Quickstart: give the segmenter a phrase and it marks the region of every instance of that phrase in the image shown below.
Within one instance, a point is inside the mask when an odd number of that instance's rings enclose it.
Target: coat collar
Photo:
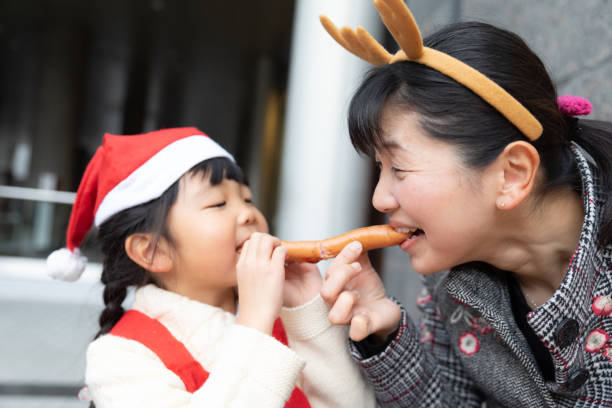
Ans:
[[[600,200],[594,188],[594,177],[587,158],[579,146],[572,142],[571,150],[575,157],[581,180],[585,215],[578,247],[574,253],[563,282],[552,298],[543,305],[528,315],[528,321],[536,333],[550,349],[568,360],[576,354],[573,346],[562,350],[556,345],[555,328],[568,319],[573,319],[581,326],[591,312],[594,282],[600,271],[592,265],[602,265],[597,259],[597,242],[598,222],[602,208]],[[505,273],[483,263],[470,263],[453,269],[449,273],[445,283],[448,293],[454,298],[480,312],[503,337],[506,332],[510,337],[514,327],[507,322],[513,319],[507,287]]]
[[[603,207],[595,188],[594,176],[587,158],[580,147],[573,142],[572,147],[582,182],[582,188],[583,204],[585,212],[583,224],[578,246],[571,259],[564,280],[551,299],[528,315],[528,321],[538,336],[566,361],[570,360],[575,353],[574,347],[560,348],[555,338],[555,329],[562,321],[575,320],[579,325],[582,335],[583,324],[592,312],[591,307],[595,282],[600,272],[600,265],[597,242],[599,221]],[[551,329],[550,322],[555,322],[555,326]]]

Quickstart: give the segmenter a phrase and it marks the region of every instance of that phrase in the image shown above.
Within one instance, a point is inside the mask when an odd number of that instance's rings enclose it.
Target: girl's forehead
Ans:
[[[182,194],[193,195],[198,195],[205,194],[212,189],[212,185],[210,181],[210,176],[205,175],[200,173],[187,173],[181,178],[180,183],[180,191]]]

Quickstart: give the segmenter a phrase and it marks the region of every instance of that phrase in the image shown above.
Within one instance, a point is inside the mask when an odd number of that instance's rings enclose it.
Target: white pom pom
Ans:
[[[80,255],[78,248],[75,248],[74,252],[72,252],[66,248],[62,248],[51,253],[47,258],[47,272],[52,278],[67,281],[75,281],[81,276],[86,266],[87,258]]]

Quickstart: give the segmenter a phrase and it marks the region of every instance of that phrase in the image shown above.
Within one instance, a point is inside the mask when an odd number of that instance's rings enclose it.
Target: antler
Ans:
[[[428,47],[424,47],[420,31],[412,14],[403,0],[374,0],[374,4],[386,26],[401,48],[394,56],[386,51],[365,29],[358,27],[356,32],[346,26],[339,30],[326,16],[320,16],[320,21],[330,35],[341,45],[350,52],[363,59],[375,65],[379,66],[403,60],[408,60],[428,66],[452,78],[473,91],[501,113],[526,136],[533,141],[538,139],[543,131],[542,125],[521,103],[496,83],[474,68],[449,55]]]
[[[375,0],[374,5],[378,11],[384,23],[400,47],[410,60],[415,60],[421,57],[423,53],[423,46],[421,34],[415,19],[403,0]]]
[[[364,28],[358,27],[356,32],[346,26],[339,30],[331,21],[328,17],[321,15],[320,20],[323,26],[330,35],[342,46],[347,50],[362,59],[374,65],[379,66],[385,65],[389,63],[393,55],[386,51],[383,46],[378,43]]]
[[[362,27],[357,27],[356,31],[346,26],[338,29],[328,17],[321,15],[320,20],[327,32],[342,46],[347,50],[362,59],[378,67],[400,59],[418,59],[423,53],[423,46],[420,32],[415,20],[410,11],[402,0],[375,0],[374,3],[385,25],[389,30],[402,49],[395,56],[391,54],[381,45]]]

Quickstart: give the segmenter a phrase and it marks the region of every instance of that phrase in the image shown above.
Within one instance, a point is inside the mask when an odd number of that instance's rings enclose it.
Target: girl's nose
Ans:
[[[389,212],[397,208],[397,202],[394,197],[390,192],[386,184],[380,176],[372,197],[372,203],[375,208],[379,211],[385,213]]]
[[[255,220],[255,209],[253,205],[244,203],[241,207],[238,220],[241,225],[247,225],[253,223]]]

